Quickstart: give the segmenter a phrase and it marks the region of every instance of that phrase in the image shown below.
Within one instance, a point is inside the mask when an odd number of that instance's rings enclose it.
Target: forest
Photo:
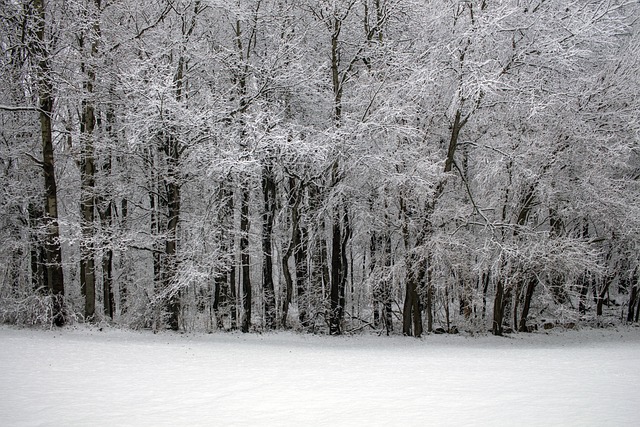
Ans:
[[[428,333],[489,332],[495,335],[544,329],[638,323],[640,303],[640,2],[631,0],[0,0],[0,322],[21,325],[58,325],[93,322],[156,330],[258,332],[281,329],[332,335],[363,333],[421,336]]]

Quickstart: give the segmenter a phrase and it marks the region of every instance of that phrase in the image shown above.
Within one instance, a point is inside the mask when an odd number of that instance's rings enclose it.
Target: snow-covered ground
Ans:
[[[223,334],[195,335],[72,328],[51,331],[20,329],[0,326],[0,426],[124,426],[267,425],[271,426],[348,425],[420,426],[429,425],[573,425],[638,425],[640,418],[640,329],[593,330],[515,335],[511,338],[448,336],[428,336],[420,340],[401,337],[324,337],[283,333],[259,335]]]

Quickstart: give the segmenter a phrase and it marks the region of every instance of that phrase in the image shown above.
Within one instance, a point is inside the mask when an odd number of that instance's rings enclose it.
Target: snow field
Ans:
[[[207,426],[243,425],[289,426],[502,425],[580,425],[634,426],[640,418],[640,396],[636,390],[640,381],[640,330],[636,328],[619,331],[580,331],[561,334],[518,334],[511,338],[448,336],[428,336],[420,340],[401,337],[323,337],[280,333],[260,335],[223,334],[188,335],[80,328],[45,331],[0,327],[0,425],[7,426]]]

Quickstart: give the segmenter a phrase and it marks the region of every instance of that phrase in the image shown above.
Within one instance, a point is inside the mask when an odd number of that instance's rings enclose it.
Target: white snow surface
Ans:
[[[189,334],[137,332],[93,327],[71,327],[50,330],[24,329],[0,326],[0,426],[222,426],[226,425],[309,426],[510,425],[614,426],[637,425],[640,419],[640,328],[520,334],[505,338],[489,336],[427,336],[422,338],[363,336],[337,337],[302,335],[292,333],[252,334]]]

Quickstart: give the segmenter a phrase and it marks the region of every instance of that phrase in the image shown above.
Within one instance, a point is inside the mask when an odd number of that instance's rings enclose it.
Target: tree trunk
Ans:
[[[45,195],[43,226],[45,230],[46,280],[53,297],[52,317],[56,327],[65,325],[64,292],[64,283],[62,265],[62,258],[58,220],[57,197],[57,188],[55,174],[53,146],[52,125],[51,119],[54,106],[52,74],[49,60],[48,41],[45,36],[46,22],[45,4],[43,0],[34,0],[32,4],[36,15],[36,22],[34,31],[35,39],[31,48],[35,58],[37,58],[37,75],[39,106],[39,116],[42,146]]]
[[[579,314],[586,314],[587,309],[586,304],[590,281],[586,272],[578,278],[578,286],[580,290],[579,307]]]
[[[455,114],[454,122],[451,131],[450,141],[446,158],[444,172],[450,172],[455,161],[455,154],[458,142],[459,136],[460,131],[464,125],[466,121],[461,121],[461,111],[458,109]]]
[[[631,290],[630,295],[629,301],[629,305],[627,317],[627,322],[633,322],[634,320],[635,309],[637,304],[638,304],[638,286],[634,285]]]
[[[80,126],[82,147],[80,163],[80,174],[81,182],[80,197],[81,227],[82,233],[80,274],[81,290],[85,298],[85,306],[84,315],[86,320],[91,320],[95,314],[96,290],[95,255],[95,212],[96,206],[95,183],[95,162],[94,131],[96,123],[94,92],[96,77],[94,65],[98,50],[98,43],[100,30],[98,17],[92,14],[86,18],[91,20],[92,24],[88,32],[80,35],[79,40],[81,51],[85,49],[84,42],[87,36],[89,40],[88,53],[89,64],[82,62],[81,68],[86,77],[83,86],[85,92],[82,104],[82,114]]]
[[[299,193],[299,186],[297,189],[295,179],[290,177],[289,182],[288,204],[289,204],[291,219],[291,239],[287,248],[282,258],[282,266],[285,283],[285,296],[283,300],[281,324],[282,328],[287,328],[287,320],[289,307],[292,301],[293,293],[293,280],[289,266],[289,260],[294,253],[299,250],[298,245],[302,244],[300,241],[299,204],[300,200]],[[298,297],[299,313],[302,305],[300,302],[304,292],[304,286],[301,295],[298,289]],[[298,266],[296,257],[296,280],[298,280]]]
[[[372,290],[373,316],[373,324],[376,329],[380,326],[380,309],[383,299],[383,280],[374,282]],[[378,237],[376,231],[371,231],[369,246],[370,255],[369,272],[369,276],[370,278],[377,273],[376,267],[377,257],[377,243]],[[373,197],[371,200],[371,211],[373,211]]]
[[[339,335],[341,332],[341,323],[343,307],[340,304],[340,288],[342,281],[342,238],[339,215],[335,215],[332,227],[332,240],[330,296],[330,309],[329,326],[331,335]]]
[[[165,135],[165,154],[167,159],[168,173],[165,182],[168,215],[164,257],[163,286],[165,291],[169,290],[165,307],[169,315],[168,324],[169,328],[173,330],[178,330],[180,326],[179,322],[181,298],[181,291],[177,287],[175,282],[178,269],[178,229],[180,217],[181,194],[179,170],[179,155],[180,151],[178,141],[173,134],[173,130],[169,130],[167,135]]]
[[[236,271],[236,258],[234,253],[234,260],[230,268],[229,273],[229,294],[231,303],[230,304],[230,315],[231,319],[230,328],[232,330],[236,330],[238,326],[238,311],[237,294]]]
[[[309,279],[309,271],[307,261],[308,232],[305,225],[301,224],[299,226],[299,232],[294,240],[294,256],[296,276],[297,303],[298,307],[298,316],[300,324],[302,328],[307,328],[309,323],[308,318],[308,306],[309,302],[306,290],[307,283]]]
[[[125,314],[128,310],[128,282],[126,279],[127,276],[125,272],[123,280],[122,276],[119,282],[119,305],[120,315]],[[121,229],[127,229],[128,206],[128,202],[126,198],[123,198],[121,202]],[[122,272],[128,270],[125,266],[125,257],[121,256],[120,259],[120,268]]]
[[[518,332],[528,332],[527,326],[526,322],[527,322],[528,315],[530,308],[532,299],[536,285],[536,278],[530,278],[528,282],[525,297],[518,328]]]
[[[240,227],[241,236],[240,241],[241,260],[242,282],[242,291],[243,313],[241,331],[245,333],[249,332],[251,324],[252,294],[250,275],[250,258],[248,244],[249,246],[249,190],[243,187],[242,192],[241,206]]]
[[[614,275],[608,275],[603,278],[604,282],[603,286],[597,294],[596,311],[597,316],[603,316],[603,305],[610,286],[614,278]]]
[[[289,307],[291,303],[293,294],[293,279],[289,268],[288,261],[291,256],[292,248],[291,245],[285,253],[282,258],[282,267],[285,284],[285,294],[282,301],[282,310],[280,324],[283,329],[286,329],[288,326],[288,315]]]
[[[226,298],[226,289],[228,285],[227,280],[227,273],[223,271],[224,272],[217,272],[214,279],[214,291],[212,308],[216,319],[216,325],[219,330],[224,330],[224,325],[222,313],[221,313],[223,306],[227,303]]]
[[[273,175],[273,171],[271,166],[263,166],[262,185],[264,201],[262,239],[263,261],[263,281],[264,303],[265,328],[272,329],[276,326],[276,306],[273,276],[273,263],[272,244],[273,224],[276,208],[276,184]]]
[[[506,304],[506,295],[503,278],[499,278],[496,285],[496,292],[494,300],[493,318],[492,329],[492,333],[497,336],[503,336],[503,324],[504,312]]]
[[[423,331],[421,310],[418,289],[424,276],[424,261],[418,261],[414,255],[411,255],[407,264],[409,269],[407,280],[403,312],[403,335],[410,336],[420,337]]]
[[[106,236],[106,243],[103,247],[102,267],[103,287],[103,310],[106,317],[113,319],[115,312],[115,301],[113,289],[113,221],[114,201],[109,191],[107,197],[101,196],[98,203],[98,208],[103,232]],[[113,131],[114,117],[113,110],[110,108],[107,112],[107,126],[106,130],[110,137],[116,139]],[[112,158],[109,153],[104,161],[102,168],[105,177],[110,177],[112,172]]]
[[[46,275],[46,251],[42,244],[42,239],[40,236],[40,230],[44,216],[43,211],[32,204],[28,206],[29,223],[31,231],[30,236],[30,258],[31,280],[33,290],[39,292],[49,288]]]

